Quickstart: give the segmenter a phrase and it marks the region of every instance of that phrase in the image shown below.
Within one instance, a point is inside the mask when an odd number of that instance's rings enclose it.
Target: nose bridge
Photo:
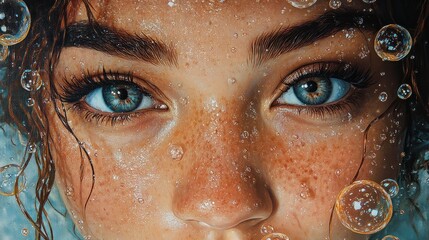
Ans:
[[[194,135],[196,146],[188,146],[194,148],[184,161],[188,162],[185,174],[177,188],[173,199],[175,215],[186,221],[194,221],[210,227],[226,229],[248,222],[263,220],[270,215],[272,208],[271,198],[263,180],[256,172],[249,158],[250,133],[246,132],[247,124],[243,124],[244,119],[239,117],[239,110],[237,106],[230,108],[222,105],[218,102],[213,101],[205,106],[197,126],[193,126],[198,134]]]

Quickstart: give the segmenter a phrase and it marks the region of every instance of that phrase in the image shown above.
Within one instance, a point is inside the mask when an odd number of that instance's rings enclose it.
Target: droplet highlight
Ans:
[[[404,28],[399,25],[395,24],[390,24],[381,28],[378,32],[375,38],[374,43],[374,49],[378,56],[384,60],[391,61],[398,61],[402,59],[410,52],[412,44],[412,39],[410,33]]]
[[[178,160],[182,159],[184,152],[183,148],[181,146],[177,145],[171,145],[169,148],[169,152],[172,159],[174,160]]]
[[[397,182],[395,180],[391,179],[383,179],[385,180],[381,181],[381,185],[386,192],[391,196],[389,197],[395,197],[399,192],[399,186]]]
[[[383,229],[391,219],[393,211],[392,203],[389,195],[380,185],[372,181],[366,180],[361,180],[353,183],[341,191],[336,200],[335,209],[337,215],[342,224],[351,231],[361,234],[373,234]]]
[[[269,234],[261,238],[261,240],[290,240],[290,239],[286,234],[280,233],[273,233]]]
[[[22,41],[27,35],[29,31],[31,20],[30,13],[27,6],[24,1],[20,0],[0,0],[0,44],[4,46],[9,46],[14,45]]]
[[[26,71],[25,69],[21,76],[21,85],[25,90],[30,91],[37,91],[42,85],[42,79],[38,71],[34,70],[27,69]]]
[[[316,3],[318,1],[316,0],[288,0],[288,1],[293,7],[302,9],[310,7]]]
[[[19,176],[20,171],[21,171],[21,167],[18,165],[14,164],[10,164],[2,167],[0,167],[0,195],[7,196],[12,196],[16,194],[15,189],[15,182],[18,180],[18,189],[18,193],[24,190],[26,182],[26,179],[23,173],[21,176]],[[20,177],[18,179],[17,179],[18,176]]]
[[[405,100],[409,98],[412,94],[412,87],[408,84],[402,84],[398,87],[397,94],[397,95],[400,99]]]

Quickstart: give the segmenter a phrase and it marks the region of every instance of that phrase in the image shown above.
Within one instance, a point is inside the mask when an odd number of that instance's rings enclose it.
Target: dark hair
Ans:
[[[21,166],[24,170],[33,156],[37,164],[39,177],[35,189],[38,204],[37,215],[35,219],[30,216],[23,205],[18,194],[15,195],[17,202],[28,219],[36,230],[36,239],[52,239],[53,235],[50,223],[44,223],[43,218],[47,214],[44,210],[55,179],[55,167],[49,148],[49,124],[45,114],[47,101],[54,105],[57,113],[64,126],[75,138],[78,145],[79,140],[68,125],[64,109],[57,102],[58,97],[53,82],[53,71],[59,58],[65,35],[62,28],[80,3],[80,0],[25,0],[30,10],[33,22],[27,38],[21,43],[10,47],[10,54],[6,62],[7,72],[6,80],[0,83],[0,89],[7,89],[0,99],[0,109],[4,109],[4,114],[0,117],[0,121],[16,126],[28,139],[27,150],[32,144],[36,144],[38,150],[34,153],[27,151]],[[401,176],[408,181],[415,181],[418,175],[413,173],[418,169],[424,168],[428,171],[428,165],[418,161],[419,143],[426,141],[415,134],[422,132],[429,133],[429,129],[419,129],[423,126],[417,121],[428,122],[429,112],[429,70],[428,21],[429,11],[428,0],[379,0],[368,6],[374,9],[381,25],[396,23],[408,29],[413,37],[413,45],[411,53],[402,61],[403,74],[403,81],[412,85],[414,96],[407,101],[411,108],[417,108],[417,111],[410,111],[411,119],[407,134],[407,140],[405,150],[408,154],[402,165],[403,170]],[[27,91],[22,88],[19,80],[24,69],[44,70],[43,75],[50,91]],[[89,21],[94,21],[89,0],[81,0],[86,8]],[[82,159],[87,159],[93,165],[84,147],[80,145]],[[31,108],[26,107],[25,100],[30,97],[35,100],[35,105]]]

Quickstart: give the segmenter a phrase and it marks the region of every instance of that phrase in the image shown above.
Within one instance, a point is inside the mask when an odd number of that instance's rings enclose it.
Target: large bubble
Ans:
[[[16,179],[21,170],[20,166],[19,166],[15,164],[10,164],[2,167],[0,167],[0,195],[8,196],[12,196],[16,194],[15,189],[15,185]],[[26,181],[25,175],[21,175],[18,179],[18,193],[22,191],[25,187]]]
[[[349,186],[343,189],[338,196],[335,207],[336,212],[342,224],[350,230],[360,234],[372,234],[381,230],[388,224],[392,216],[393,209],[391,200],[389,194],[378,184],[372,181],[366,180],[361,180],[353,183]]]
[[[21,85],[25,90],[30,91],[37,91],[42,85],[42,79],[38,71],[29,69],[25,69],[21,76]]]
[[[310,7],[316,3],[318,1],[316,0],[288,0],[289,3],[294,7],[299,8],[301,9]]]
[[[0,0],[0,44],[6,46],[14,45],[22,41],[27,35],[29,31],[31,20],[30,13],[24,1],[20,0]]]
[[[404,28],[399,25],[395,24],[390,24],[381,28],[378,32],[375,38],[374,43],[374,47],[376,52],[378,56],[384,60],[393,61],[398,61],[405,57],[410,51],[412,44],[412,39],[410,33]]]

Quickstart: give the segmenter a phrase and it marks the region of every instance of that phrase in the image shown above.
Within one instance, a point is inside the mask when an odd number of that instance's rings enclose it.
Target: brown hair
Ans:
[[[23,42],[10,48],[10,55],[7,61],[7,73],[6,80],[0,88],[8,90],[6,100],[2,96],[0,108],[5,110],[4,116],[0,116],[0,121],[16,126],[28,139],[27,150],[31,144],[37,144],[37,149],[36,153],[27,152],[23,159],[22,166],[24,170],[33,156],[38,168],[38,179],[35,189],[38,204],[37,215],[34,219],[29,215],[18,194],[15,195],[18,205],[36,230],[36,239],[54,239],[50,223],[43,222],[44,215],[46,215],[45,206],[54,183],[55,175],[55,167],[49,148],[49,124],[44,113],[47,101],[54,104],[56,112],[65,126],[75,138],[78,144],[79,140],[73,133],[67,122],[67,117],[61,105],[57,103],[58,97],[53,84],[53,70],[59,58],[65,34],[62,28],[67,22],[68,12],[75,10],[79,4],[79,0],[25,0],[30,10],[33,22],[28,36]],[[417,111],[411,114],[413,118],[421,118],[427,121],[429,114],[429,72],[428,23],[429,9],[428,0],[377,0],[374,4],[370,5],[376,12],[381,25],[396,23],[408,29],[413,36],[414,44],[411,53],[402,62],[404,76],[403,81],[412,85],[415,98],[408,100],[409,105],[417,102],[417,107],[425,111],[419,117]],[[19,79],[24,69],[45,70],[45,84],[49,84],[50,91],[48,96],[44,90],[27,92],[22,88]],[[425,167],[416,163],[417,157],[411,154],[408,160],[403,163],[406,178],[413,179],[412,170]],[[411,153],[413,149],[413,138],[411,130],[408,134],[406,151]],[[82,0],[87,10],[89,21],[93,21],[89,0]],[[86,158],[92,166],[91,160],[84,147],[80,145],[82,160]],[[33,98],[36,104],[32,108],[26,107],[25,100],[29,97]],[[19,187],[16,183],[15,190]]]

